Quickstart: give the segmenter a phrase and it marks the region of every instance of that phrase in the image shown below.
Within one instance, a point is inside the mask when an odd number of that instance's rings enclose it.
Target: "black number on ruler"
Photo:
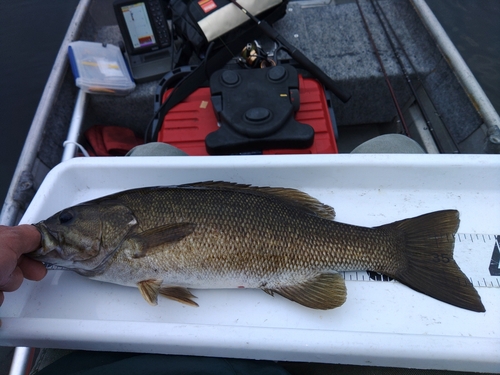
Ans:
[[[500,276],[500,250],[499,248],[500,236],[495,236],[495,243],[490,263],[489,270],[491,276]]]
[[[390,277],[373,271],[367,271],[368,274],[370,279],[377,281],[391,281],[394,279]]]

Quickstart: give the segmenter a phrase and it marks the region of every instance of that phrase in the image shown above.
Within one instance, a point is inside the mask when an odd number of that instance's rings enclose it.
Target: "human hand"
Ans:
[[[47,271],[45,267],[42,263],[29,258],[23,255],[35,250],[40,246],[41,236],[38,230],[33,225],[21,225],[17,226],[0,226],[0,305],[2,305],[4,298],[3,292],[10,292],[18,289],[21,285],[24,279],[39,281],[46,275]]]

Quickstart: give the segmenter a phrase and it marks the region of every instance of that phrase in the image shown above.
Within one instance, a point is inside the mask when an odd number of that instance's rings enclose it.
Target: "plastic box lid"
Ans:
[[[490,277],[490,261],[500,238],[500,158],[495,155],[453,155],[353,154],[317,155],[286,155],[187,157],[130,157],[74,158],[55,167],[45,179],[22,219],[22,223],[35,223],[66,207],[121,190],[146,186],[169,185],[208,180],[223,180],[247,184],[290,187],[299,189],[336,208],[336,221],[372,227],[436,210],[454,208],[460,210],[461,220],[454,258],[467,276],[471,277],[486,308],[486,313],[475,313],[446,304],[417,292],[395,281],[373,281],[367,278],[346,275],[347,302],[339,308],[325,311],[309,309],[278,296],[272,297],[259,290],[245,289],[211,290],[193,290],[200,307],[195,308],[162,298],[157,307],[148,306],[137,289],[91,280],[69,271],[52,271],[40,282],[25,281],[18,291],[6,294],[1,310],[0,344],[4,346],[23,346],[160,353],[384,366],[487,372],[497,373],[500,367],[500,276]]]
[[[131,78],[129,71],[119,47],[110,44],[104,45],[99,43],[82,41],[76,41],[69,44],[68,55],[77,86],[86,92],[95,94],[126,95],[133,91],[136,85]]]

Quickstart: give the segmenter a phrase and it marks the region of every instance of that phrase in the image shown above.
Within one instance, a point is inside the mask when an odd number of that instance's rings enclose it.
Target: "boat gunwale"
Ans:
[[[476,109],[480,114],[485,124],[488,128],[488,135],[492,135],[500,131],[500,117],[465,61],[437,18],[428,5],[425,0],[410,0],[422,22],[437,44],[440,51],[446,59],[451,69],[455,74]]]
[[[84,20],[86,16],[92,0],[80,0],[74,14],[57,55],[53,66],[43,92],[32,122],[9,188],[0,216],[0,225],[15,225],[18,218],[19,204],[15,199],[15,194],[21,182],[21,176],[24,171],[31,171],[40,145],[42,141],[45,127],[51,111],[59,93],[68,65],[68,45],[78,37]]]

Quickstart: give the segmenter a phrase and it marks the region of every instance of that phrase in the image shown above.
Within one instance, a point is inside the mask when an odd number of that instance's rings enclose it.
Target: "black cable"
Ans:
[[[172,91],[167,99],[164,101],[153,115],[146,128],[145,135],[144,139],[145,143],[151,142],[155,140],[159,131],[161,127],[160,121],[163,119],[166,113],[162,114],[162,112],[166,106],[170,97],[175,94],[176,91],[184,81],[185,77],[175,84]],[[211,42],[208,46],[204,58],[200,64],[205,64],[205,75],[208,76],[206,71],[207,67],[206,63],[214,46],[214,42]],[[158,123],[152,134],[150,134],[151,128],[156,120],[158,120]],[[161,101],[161,98],[158,99]]]

